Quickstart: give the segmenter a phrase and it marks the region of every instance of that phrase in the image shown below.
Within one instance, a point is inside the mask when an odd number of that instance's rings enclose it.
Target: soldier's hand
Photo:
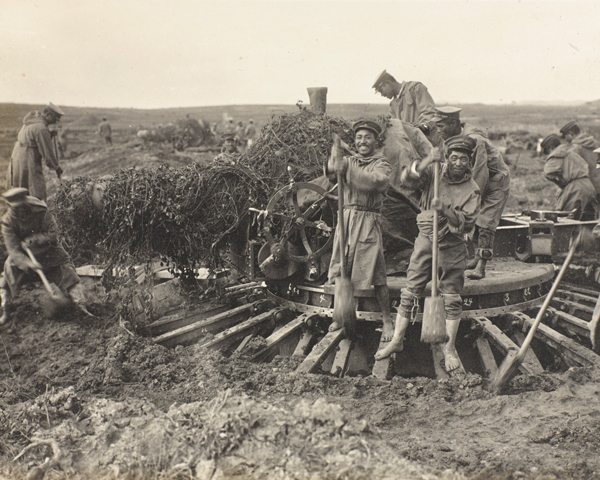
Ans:
[[[55,171],[56,171],[57,177],[60,178],[61,178],[62,172],[63,174],[63,169],[59,166],[58,166]]]
[[[445,211],[446,207],[439,198],[434,198],[431,205],[433,209],[441,213],[442,213]]]
[[[438,147],[434,147],[431,152],[432,162],[442,162],[443,160],[440,150]]]

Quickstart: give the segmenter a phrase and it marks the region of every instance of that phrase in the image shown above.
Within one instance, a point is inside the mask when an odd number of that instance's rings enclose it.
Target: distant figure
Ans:
[[[222,140],[223,146],[220,154],[214,158],[213,162],[223,162],[234,165],[236,163],[236,160],[240,153],[237,147],[235,134],[231,133],[227,133],[222,136]]]
[[[541,146],[543,153],[547,156],[544,171],[545,178],[556,184],[561,190],[555,204],[555,210],[564,211],[575,211],[574,216],[575,220],[593,220],[597,218],[598,208],[596,200],[596,191],[590,180],[588,165],[582,157],[570,149],[569,145],[563,145],[557,134],[550,134],[542,141]]]
[[[247,147],[249,148],[254,142],[256,137],[257,131],[256,127],[254,123],[253,119],[250,119],[246,128],[245,132],[245,136],[247,143]]]
[[[98,130],[98,134],[104,138],[105,144],[112,145],[112,130],[110,124],[107,120],[106,118],[103,118],[101,123],[99,125]]]
[[[0,279],[0,296],[3,313],[0,319],[0,325],[8,321],[10,305],[20,286],[27,281],[29,271],[41,268],[48,280],[68,294],[81,310],[90,315],[85,305],[85,299],[79,278],[68,254],[60,244],[56,223],[45,202],[35,197],[29,196],[26,188],[14,188],[4,192],[3,197],[8,206],[8,210],[2,219],[2,233],[8,255],[4,265],[4,273]],[[30,250],[34,257],[32,260],[25,248]]]
[[[244,152],[246,147],[245,127],[242,121],[238,121],[238,125],[237,123],[235,134],[236,132],[236,142],[238,146],[241,150],[241,152]]]
[[[235,134],[236,130],[236,126],[233,119],[231,117],[227,122],[225,126],[225,134]]]
[[[600,194],[600,170],[597,168],[598,164],[598,154],[594,152],[600,145],[596,139],[591,135],[583,132],[577,122],[573,120],[564,125],[560,130],[561,134],[570,145],[570,150],[576,153],[584,159],[588,165],[590,179],[596,190],[597,194]]]
[[[46,185],[42,165],[42,159],[49,168],[55,170],[58,177],[62,175],[63,171],[59,164],[54,143],[48,125],[52,125],[58,122],[65,113],[58,107],[49,102],[42,112],[34,111],[27,114],[23,120],[23,126],[20,131],[13,150],[7,177],[7,188],[20,187],[28,189],[29,194],[45,201],[46,197]]]
[[[384,70],[377,78],[372,88],[385,97],[391,99],[390,108],[390,112],[392,116],[405,122],[410,123],[422,130],[424,134],[428,135],[430,127],[429,123],[435,115],[434,107],[435,103],[428,91],[426,86],[420,82],[416,81],[411,81],[399,83],[395,78]]]

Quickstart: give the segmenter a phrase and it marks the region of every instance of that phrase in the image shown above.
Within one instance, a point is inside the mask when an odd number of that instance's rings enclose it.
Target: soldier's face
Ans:
[[[224,142],[225,148],[228,153],[232,153],[234,152],[236,147],[235,140],[233,139],[226,139]]]
[[[462,178],[469,168],[470,164],[470,156],[465,152],[458,150],[451,150],[448,155],[448,169],[449,175],[451,179],[458,179]]]
[[[460,134],[460,124],[452,119],[448,119],[446,118],[435,123],[440,134],[444,140],[446,140],[451,137]]]
[[[384,81],[379,87],[377,90],[383,96],[387,98],[392,99],[395,95],[393,87],[391,83],[387,81]]]
[[[377,146],[377,140],[374,133],[369,130],[364,129],[362,130],[358,130],[355,135],[355,145],[357,149],[359,154],[366,157],[372,155],[375,150]]]
[[[56,123],[60,120],[61,116],[57,114],[52,111],[49,111],[49,112],[45,114],[46,123],[50,125]]]

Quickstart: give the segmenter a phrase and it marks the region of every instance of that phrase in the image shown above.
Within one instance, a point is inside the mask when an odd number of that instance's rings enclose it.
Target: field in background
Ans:
[[[173,152],[169,145],[148,151],[132,144],[138,130],[176,121],[187,116],[222,125],[225,118],[233,118],[235,122],[253,119],[259,128],[266,124],[273,115],[297,112],[297,105],[239,105],[226,106],[155,109],[61,107],[66,113],[61,123],[68,132],[68,146],[67,159],[62,161],[66,179],[81,175],[100,176],[116,172],[119,168],[144,165],[149,166],[164,162],[174,166],[180,166],[193,161],[210,161],[215,153],[192,156]],[[600,107],[594,103],[577,106],[558,106],[490,105],[476,104],[456,105],[463,108],[462,117],[464,121],[488,130],[495,142],[501,147],[507,147],[503,137],[519,132],[541,137],[558,130],[563,124],[572,119],[578,119],[585,130],[600,139]],[[533,151],[508,149],[504,157],[511,167],[512,177],[511,195],[507,207],[507,212],[515,212],[529,208],[552,208],[556,187],[541,176],[543,164]],[[42,105],[6,104],[0,104],[0,190],[4,188],[5,176],[13,145],[25,114],[31,110],[42,109]],[[351,120],[366,116],[377,116],[388,112],[387,104],[330,104],[327,111],[329,115]],[[116,146],[107,148],[95,132],[103,117],[107,117],[113,128],[113,141]],[[49,192],[53,189],[52,182],[56,182],[54,175],[49,175]]]

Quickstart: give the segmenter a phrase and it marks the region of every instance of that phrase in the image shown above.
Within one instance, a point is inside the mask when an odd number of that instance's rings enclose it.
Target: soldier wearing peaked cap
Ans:
[[[18,187],[26,188],[31,195],[46,201],[46,186],[43,172],[42,161],[60,177],[63,171],[59,164],[56,149],[48,126],[57,123],[64,114],[60,108],[50,102],[42,112],[36,111],[28,113],[24,118],[23,123],[13,150],[7,176],[7,188]]]
[[[0,280],[0,293],[2,312],[0,324],[7,322],[13,297],[17,294],[19,288],[28,278],[28,271],[41,268],[50,282],[55,283],[60,289],[69,294],[71,298],[85,313],[89,314],[85,306],[85,300],[80,281],[69,256],[60,244],[58,237],[58,229],[52,215],[49,211],[45,202],[36,197],[30,196],[28,190],[20,187],[7,190],[2,196],[9,208],[1,221],[1,228],[8,256],[4,265],[4,272]],[[35,260],[29,257],[25,247],[33,252]]]
[[[230,164],[235,164],[240,154],[240,153],[237,147],[237,139],[235,133],[224,133],[221,138],[222,144],[222,149],[220,154],[214,158],[213,162],[224,162]]]
[[[425,85],[420,82],[415,81],[399,82],[391,75],[384,70],[377,78],[372,87],[384,97],[391,99],[390,108],[390,113],[394,117],[418,127],[427,135],[431,126],[429,123],[434,115],[434,110],[435,104]]]
[[[449,106],[436,107],[433,120],[441,136],[446,142],[446,149],[448,139],[457,135],[465,135],[475,140],[474,161],[472,172],[473,179],[478,185],[482,195],[481,200],[481,210],[476,223],[477,245],[475,256],[466,268],[473,271],[468,273],[469,278],[480,279],[484,277],[487,262],[493,257],[493,249],[496,231],[509,195],[510,187],[510,172],[499,151],[488,139],[487,132],[474,126],[460,121],[460,108]]]
[[[598,153],[594,152],[600,145],[594,137],[590,134],[583,132],[577,121],[571,120],[560,129],[560,133],[570,146],[570,150],[582,157],[588,165],[589,171],[589,177],[596,190],[597,197],[600,193],[600,169],[598,169]]]
[[[589,169],[585,160],[571,149],[569,145],[563,144],[557,134],[550,134],[540,143],[543,153],[547,156],[544,168],[544,174],[547,179],[557,185],[561,191],[554,206],[555,210],[570,211],[575,210],[574,218],[578,220],[595,220],[598,216],[598,204],[596,200],[596,191],[589,177]]]
[[[422,160],[413,162],[411,166],[403,171],[401,179],[405,186],[421,192],[420,205],[421,211],[417,217],[419,232],[415,242],[408,269],[406,286],[402,291],[393,338],[389,345],[378,352],[375,357],[378,361],[402,349],[404,336],[412,315],[415,298],[423,295],[427,283],[431,280],[432,268],[433,224],[434,210],[439,211],[438,234],[438,267],[441,274],[439,281],[439,289],[444,300],[444,308],[446,316],[446,324],[449,340],[443,347],[446,371],[451,371],[459,367],[460,363],[455,347],[455,342],[462,312],[462,303],[461,294],[464,284],[464,273],[466,266],[466,247],[464,235],[473,229],[480,209],[480,190],[470,174],[477,142],[468,136],[456,136],[446,140],[446,163],[442,164],[439,184],[438,201],[434,203],[434,166],[431,162],[442,162],[442,157],[438,148],[434,148],[429,156]]]
[[[384,155],[380,152],[380,137],[382,130],[377,122],[366,119],[357,121],[353,126],[357,155],[351,152],[346,156],[336,156],[334,150],[327,164],[326,173],[332,181],[336,174],[341,174],[346,186],[344,193],[344,226],[346,230],[346,262],[350,279],[356,290],[369,289],[372,285],[383,316],[382,342],[391,340],[393,329],[383,247],[381,210],[390,179],[391,167]],[[328,274],[328,283],[334,284],[337,277],[341,276],[340,235],[336,234]],[[335,331],[342,327],[334,321],[330,327],[330,331]]]

